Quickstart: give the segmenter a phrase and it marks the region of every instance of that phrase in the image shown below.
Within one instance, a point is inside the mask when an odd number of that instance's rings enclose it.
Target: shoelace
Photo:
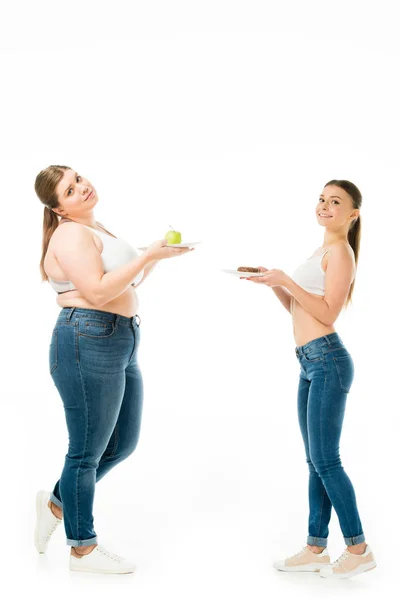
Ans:
[[[333,566],[338,566],[347,559],[350,555],[351,554],[347,551],[344,551],[340,557],[335,561],[334,560]]]
[[[54,524],[52,528],[48,534],[46,538],[46,542],[49,541],[50,538],[61,521],[58,518],[57,520]]]
[[[104,548],[99,546],[97,546],[98,551],[102,553],[102,554],[115,561],[116,562],[121,562],[124,560],[123,557],[117,555],[110,552]]]
[[[289,557],[288,556],[286,560],[289,560],[294,558],[300,555],[305,551],[306,547],[303,547],[300,551],[294,554]]]

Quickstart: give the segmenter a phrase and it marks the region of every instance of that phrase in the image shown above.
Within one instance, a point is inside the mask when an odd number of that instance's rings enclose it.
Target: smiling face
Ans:
[[[353,220],[360,214],[360,209],[353,209],[353,202],[351,197],[345,190],[338,186],[334,185],[329,185],[324,188],[316,208],[316,214],[318,223],[332,230],[349,229]]]
[[[87,217],[91,212],[98,201],[96,190],[90,182],[72,170],[68,168],[56,188],[56,192],[59,202],[59,207],[52,210],[61,216],[68,214],[71,218],[78,218]]]

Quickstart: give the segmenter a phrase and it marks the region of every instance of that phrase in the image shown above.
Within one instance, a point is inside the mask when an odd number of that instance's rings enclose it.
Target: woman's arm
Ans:
[[[292,294],[291,294],[281,286],[275,286],[272,288],[276,296],[280,301],[286,310],[290,313],[291,313],[291,304]]]
[[[143,276],[139,283],[134,285],[135,290],[141,285],[159,261],[157,260],[152,262],[154,263],[150,264],[149,264],[145,267]],[[101,226],[105,232],[106,232],[114,237],[116,237],[107,230],[106,229],[101,223],[97,221],[97,224]]]
[[[327,326],[333,325],[341,311],[348,295],[353,276],[353,259],[350,251],[344,243],[334,244],[329,253],[328,263],[325,275],[325,295],[318,297],[308,292],[298,285],[287,275],[284,285],[293,296],[305,310],[322,323]]]
[[[150,245],[140,257],[135,257],[127,263],[105,274],[104,271],[101,255],[94,241],[92,233],[79,224],[70,222],[67,233],[61,228],[55,254],[58,261],[65,274],[82,296],[95,306],[101,307],[120,295],[130,287],[133,280],[144,269],[155,261],[180,255],[190,251],[189,249],[168,247],[165,240],[160,240]]]
[[[145,267],[143,276],[139,283],[134,286],[135,289],[137,289],[144,281],[152,271],[158,263],[160,261],[156,260],[149,264]]]
[[[272,288],[276,296],[288,312],[291,313],[291,303],[292,295],[280,285],[277,285]],[[251,279],[255,283],[261,284],[265,284],[263,277],[255,277]],[[260,266],[256,268],[258,268],[259,272],[265,273],[269,270],[262,266]],[[243,279],[249,279],[247,278],[240,278]]]

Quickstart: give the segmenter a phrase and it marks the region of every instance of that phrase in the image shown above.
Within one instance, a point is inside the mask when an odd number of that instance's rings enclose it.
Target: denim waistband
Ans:
[[[319,350],[328,349],[333,346],[344,346],[344,344],[337,332],[335,332],[315,339],[302,346],[295,347],[295,351],[297,356],[308,354],[313,350]]]
[[[86,317],[89,318],[94,318],[97,320],[103,320],[107,322],[111,322],[116,325],[123,326],[129,326],[133,325],[140,326],[141,320],[140,316],[137,314],[131,317],[127,317],[114,313],[94,309],[71,307],[66,307],[61,309],[57,321],[62,321],[69,322],[77,319]]]

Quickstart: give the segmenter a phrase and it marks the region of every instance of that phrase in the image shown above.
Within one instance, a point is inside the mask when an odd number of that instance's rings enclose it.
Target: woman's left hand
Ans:
[[[284,286],[287,284],[289,277],[284,271],[276,269],[270,269],[265,272],[262,276],[248,277],[244,279],[258,283],[263,283],[270,287],[280,286]]]

